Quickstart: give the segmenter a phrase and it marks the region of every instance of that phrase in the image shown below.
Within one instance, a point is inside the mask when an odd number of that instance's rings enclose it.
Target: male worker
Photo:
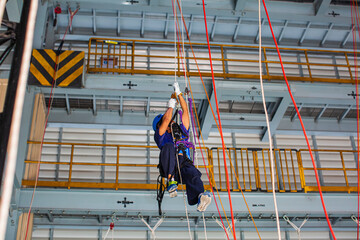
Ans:
[[[174,131],[176,130],[181,132],[182,138],[188,139],[190,122],[188,107],[186,102],[183,97],[177,82],[173,84],[174,89],[181,106],[183,112],[181,121],[182,123],[178,125],[181,128],[176,128],[176,124],[172,119],[173,111],[176,104],[176,99],[171,98],[168,103],[168,108],[165,114],[160,114],[153,119],[153,128],[155,132],[154,139],[161,152],[159,158],[159,169],[162,176],[168,178],[169,182],[168,191],[170,193],[170,197],[177,197],[177,182],[182,181],[182,183],[186,185],[186,191],[189,205],[193,205],[197,204],[197,210],[202,212],[205,211],[211,202],[211,196],[209,192],[204,192],[204,188],[200,172],[193,164],[189,157],[188,150],[175,148],[174,141]],[[181,178],[179,176],[179,168],[180,166]],[[178,151],[178,155],[176,157],[176,151]]]

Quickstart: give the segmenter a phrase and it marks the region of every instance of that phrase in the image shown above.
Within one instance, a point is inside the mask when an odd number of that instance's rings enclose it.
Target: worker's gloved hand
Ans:
[[[168,107],[171,108],[173,108],[174,109],[176,104],[176,100],[172,98],[171,98],[168,103]]]
[[[177,94],[175,95],[180,95],[181,93],[180,88],[178,82],[175,82],[173,85],[175,93]]]

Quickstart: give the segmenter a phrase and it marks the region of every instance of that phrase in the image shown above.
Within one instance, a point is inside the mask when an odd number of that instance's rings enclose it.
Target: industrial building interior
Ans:
[[[0,64],[1,130],[10,129],[2,119],[12,119],[12,112],[20,112],[21,120],[18,145],[4,144],[5,131],[1,133],[1,150],[16,147],[16,167],[12,177],[4,170],[11,165],[9,156],[2,164],[1,205],[5,200],[6,180],[13,177],[12,193],[5,223],[0,225],[0,239],[57,239],[195,239],[267,239],[350,240],[359,239],[359,197],[358,166],[359,126],[357,78],[357,58],[360,35],[358,1],[350,0],[204,0],[7,0],[1,28]],[[192,160],[201,173],[205,188],[213,197],[211,204],[203,214],[186,203],[184,189],[180,186],[178,197],[172,198],[165,192],[159,213],[157,194],[159,150],[156,145],[152,125],[154,117],[166,111],[175,80],[179,84],[192,112],[191,140],[197,145]],[[21,110],[15,107],[14,85],[24,64],[22,51],[31,43],[23,103]],[[30,18],[36,10],[36,19],[32,37]],[[306,130],[310,152],[301,122]]]

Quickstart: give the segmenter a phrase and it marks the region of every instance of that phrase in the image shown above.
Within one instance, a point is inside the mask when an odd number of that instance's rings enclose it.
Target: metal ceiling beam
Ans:
[[[294,121],[295,119],[298,115],[296,109],[293,114],[290,119],[292,120],[290,121]],[[298,110],[301,115],[301,110],[303,106],[303,103],[299,103],[298,105],[297,103]]]
[[[347,33],[344,38],[344,39],[341,44],[340,47],[344,47],[346,44],[350,36],[354,30],[355,29],[355,25],[353,23],[352,25]]]
[[[44,2],[44,3],[39,5],[37,13],[35,29],[33,43],[33,48],[37,48],[38,49],[43,48],[43,46],[45,35],[45,28],[49,19],[48,16],[48,2]],[[52,24],[48,24],[52,26],[48,27],[49,28],[53,28]]]
[[[117,32],[116,30],[117,36],[120,36],[121,30],[121,14],[119,9],[117,12]]]
[[[329,105],[327,104],[325,104],[325,105],[319,113],[315,118],[315,122],[316,122],[321,118],[323,114],[326,110]]]
[[[96,116],[97,114],[96,101],[96,97],[97,96],[93,95],[93,110],[92,108],[93,112],[93,115]]]
[[[148,5],[153,7],[157,7],[159,4],[159,0],[148,0]]]
[[[199,111],[199,116],[203,116],[201,120],[200,119],[201,122],[200,126],[204,139],[207,139],[210,133],[212,125],[213,125],[214,121],[211,108],[209,103],[205,103]],[[209,97],[210,99],[211,106],[216,106],[214,94],[213,95],[212,90]],[[216,114],[216,109],[213,109],[215,114]],[[209,90],[208,93],[209,94]]]
[[[140,37],[142,38],[144,37],[145,25],[145,13],[143,10],[142,15],[141,22]]]
[[[150,107],[150,97],[148,97],[146,107],[145,113],[145,117],[149,117]]]
[[[248,1],[249,0],[235,0],[235,4],[234,9],[236,11],[243,11]]]
[[[322,42],[321,40],[320,46],[324,46],[325,41],[326,41],[328,36],[334,25],[333,23],[330,23],[328,27],[328,29],[323,37]]]
[[[260,35],[259,37],[260,30],[259,27],[258,29],[255,40],[255,41],[253,42],[258,43],[259,39]],[[263,17],[261,20],[261,28],[263,28],[265,20]]]
[[[98,115],[94,116],[91,111],[86,110],[82,110],[72,111],[70,115],[64,110],[57,109],[53,109],[49,117],[48,127],[58,127],[83,128],[90,128],[123,129],[139,129],[152,130],[152,119],[159,113],[152,113],[150,112],[148,117],[146,117],[144,112],[123,112],[123,116],[118,115],[120,113],[107,111],[108,112],[98,111]]]
[[[6,3],[6,11],[9,21],[18,23],[20,22],[21,12],[23,4],[23,1],[21,0],[8,0]]]
[[[299,40],[298,45],[299,45],[301,46],[305,38],[306,34],[309,29],[311,25],[311,22],[309,21],[306,26],[306,27],[303,31],[302,35]]]
[[[326,14],[329,10],[330,5],[331,1],[332,0],[316,0],[314,4],[315,15],[317,16]]]
[[[96,10],[94,9],[93,8],[92,13],[93,17],[92,15],[93,30],[93,34],[97,35],[96,34],[96,29],[97,31],[96,24]],[[70,33],[72,33],[72,25],[70,25]],[[70,11],[68,12],[69,16],[69,23],[70,21],[70,17],[71,19],[70,15]]]
[[[351,104],[341,115],[338,120],[340,122],[345,118],[350,111],[350,110],[354,108],[353,107]]]
[[[157,203],[154,191],[101,191],[101,195],[97,191],[89,190],[70,190],[66,189],[60,190],[54,189],[50,190],[44,189],[37,189],[37,196],[34,200],[32,208],[35,210],[47,210],[51,209],[54,212],[60,210],[74,209],[77,211],[95,212],[97,214],[113,212],[115,210],[118,215],[127,213],[137,215],[140,211],[142,215],[157,216],[158,214]],[[297,214],[311,213],[312,216],[317,215],[323,216],[323,211],[318,193],[278,193],[277,197],[279,212],[281,214]],[[333,215],[348,216],[355,213],[354,205],[356,204],[357,196],[346,194],[338,194],[324,193],[324,198],[327,207],[328,213]],[[251,192],[252,193],[244,193],[251,211],[254,214],[274,214],[273,205],[273,199],[272,194]],[[166,216],[185,216],[183,198],[174,198],[167,202],[167,196],[165,196],[162,209]],[[20,194],[20,198],[17,206],[23,210],[28,209],[32,194],[32,189],[21,189]],[[241,214],[246,213],[242,195],[238,193],[232,193],[233,202],[237,202],[237,208],[234,209],[234,214]],[[216,204],[211,204],[205,213],[205,216],[217,215]],[[196,207],[189,207],[188,209],[191,216],[202,216],[196,211]],[[134,203],[125,205],[117,203],[125,198]],[[224,208],[229,209],[228,202],[224,201]],[[221,198],[226,198],[227,193],[220,193]]]
[[[298,2],[271,1],[267,3],[267,7],[270,11],[271,18],[275,21],[278,20],[282,21],[286,20],[301,21],[305,18],[309,21],[323,23],[329,23],[329,15],[315,15],[314,6],[310,4]],[[155,7],[150,5],[149,6],[147,1],[131,5],[124,5],[122,1],[104,0],[100,2],[95,0],[50,0],[49,2],[53,4],[59,3],[62,6],[67,6],[68,4],[72,7],[76,7],[78,3],[81,9],[102,9],[106,10],[121,9],[126,12],[136,12],[141,11],[157,13],[171,13],[172,11],[171,4],[163,4]],[[257,1],[246,1],[238,0],[234,8],[232,1],[227,8],[219,8],[218,4],[207,3],[207,15],[210,16],[228,17],[232,15],[237,17],[244,16],[257,19],[258,15],[257,8],[258,4]],[[350,19],[348,6],[334,5],[330,8],[341,16],[331,17],[332,21],[340,23],[349,22]],[[183,12],[187,14],[194,14],[202,16],[204,14],[201,6],[195,4],[198,3],[193,1],[186,4],[182,7]]]
[[[69,115],[71,112],[71,107],[70,106],[68,94],[65,94],[66,109],[67,114]]]
[[[272,135],[276,134],[276,132],[281,120],[282,120],[286,111],[288,107],[291,102],[291,100],[289,96],[286,96],[281,99],[277,108],[277,109],[270,122],[270,131]],[[269,130],[266,126],[264,132],[261,137],[261,141],[268,141],[268,138]]]
[[[356,131],[353,130],[356,129],[356,120],[351,120],[345,119],[340,123],[335,119],[326,119],[322,118],[315,123],[313,118],[303,118],[303,122],[306,129],[308,135],[325,136],[356,136]],[[299,121],[291,121],[290,118],[283,118],[280,123],[276,134],[299,135],[303,134]]]
[[[166,18],[164,30],[164,38],[167,39],[168,37],[168,28],[170,19],[169,14],[170,13],[166,13]]]
[[[193,26],[194,18],[193,13],[192,15],[191,13],[190,18],[188,29],[188,34],[187,38],[188,40],[191,36]]]
[[[219,17],[215,16],[213,24],[211,33],[210,38],[210,39],[212,42],[215,35],[216,27],[218,19],[218,18]]]
[[[238,35],[238,33],[241,23],[242,19],[243,18],[239,17],[238,22],[235,29],[233,36],[232,41],[235,42]]]
[[[284,23],[284,25],[282,29],[278,38],[278,43],[280,44],[281,41],[283,37],[288,24],[288,20],[285,20]]]

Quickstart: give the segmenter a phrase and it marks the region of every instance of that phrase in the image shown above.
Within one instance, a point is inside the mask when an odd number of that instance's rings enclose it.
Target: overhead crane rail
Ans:
[[[181,58],[180,47],[178,44],[176,54],[174,52],[174,43],[170,41],[161,41],[118,39],[96,38],[90,38],[88,46],[87,73],[119,74],[167,75],[184,75],[184,71],[181,67]],[[315,49],[289,48],[280,48],[288,78],[288,80],[294,81],[317,82],[340,83],[346,83],[355,84],[355,67],[352,63],[354,62],[354,53],[350,51],[342,51]],[[215,78],[232,79],[259,79],[258,68],[258,46],[252,46],[229,44],[211,44],[214,72]],[[195,63],[195,56],[202,76],[211,77],[211,72],[209,66],[209,58],[207,52],[207,44],[201,43],[192,43],[195,54],[194,58],[191,53],[190,44],[185,43],[186,75],[195,77],[200,75]],[[275,47],[262,47],[263,79],[269,80],[284,80],[281,70]],[[175,73],[174,66],[177,63],[177,70]]]
[[[109,189],[127,189],[156,190],[156,178],[158,174],[157,159],[158,150],[156,146],[104,144],[43,142],[45,148],[49,149],[61,147],[62,157],[56,158],[44,157],[40,164],[39,187],[86,188]],[[227,148],[230,163],[234,168],[228,166],[230,170],[230,183],[231,191],[240,191],[240,186],[237,186],[236,176],[240,180],[241,188],[247,192],[257,191],[272,192],[271,185],[270,150],[265,148]],[[277,192],[316,192],[318,189],[312,175],[313,169],[310,163],[307,149],[273,149],[275,164],[275,186]],[[357,151],[345,150],[313,149],[320,159],[330,162],[329,167],[321,167],[317,168],[322,174],[323,180],[322,190],[330,192],[357,192],[357,178],[354,157]],[[224,166],[222,159],[222,148],[204,148],[208,158],[207,166],[199,164],[199,170],[204,173],[206,168],[208,168],[212,185],[217,187],[221,191],[226,191]],[[105,161],[101,161],[101,157],[89,159],[83,155],[90,151],[101,152],[104,147],[107,153]],[[26,172],[22,183],[23,187],[32,187],[36,182]],[[31,166],[37,165],[37,161],[29,159],[25,161],[27,170],[31,172]],[[149,164],[144,156],[148,150],[154,157],[154,164]],[[205,188],[210,189],[210,182],[204,181]],[[28,144],[40,144],[42,142],[28,141]],[[139,153],[136,157],[132,153],[136,148]]]

